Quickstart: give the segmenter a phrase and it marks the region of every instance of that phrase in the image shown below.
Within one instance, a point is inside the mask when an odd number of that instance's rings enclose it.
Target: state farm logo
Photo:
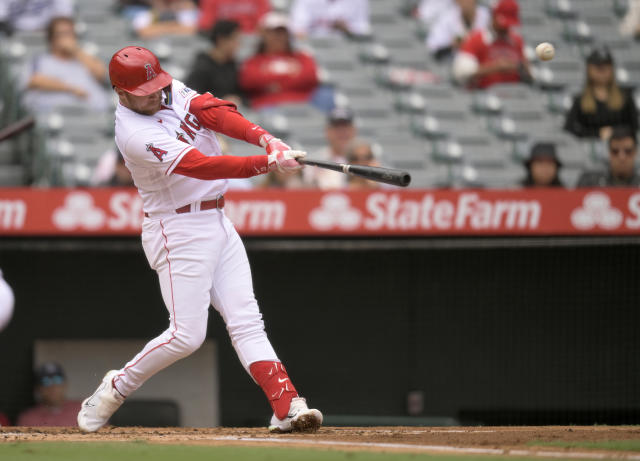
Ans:
[[[326,194],[322,199],[320,207],[313,210],[309,216],[309,222],[314,229],[325,231],[336,227],[345,230],[352,230],[358,227],[362,220],[362,215],[359,210],[351,206],[349,197],[340,193]]]
[[[617,228],[623,223],[623,213],[619,210],[611,206],[611,202],[609,196],[601,192],[591,192],[584,196],[582,207],[574,210],[571,215],[571,221],[574,226],[581,230],[589,230],[595,227],[599,227],[606,230],[612,230]]]
[[[54,224],[59,228],[63,230],[69,230],[77,228],[84,228],[90,230],[94,230],[100,228],[104,224],[106,217],[104,211],[94,205],[94,199],[90,193],[79,191],[70,193],[66,198],[63,206],[55,210],[52,217]]]

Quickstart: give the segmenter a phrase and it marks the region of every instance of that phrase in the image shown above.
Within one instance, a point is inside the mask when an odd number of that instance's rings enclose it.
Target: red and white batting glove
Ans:
[[[276,153],[276,151],[282,152],[286,151],[291,150],[291,147],[278,138],[276,138],[270,134],[267,133],[262,135],[259,140],[261,146],[265,148],[267,154],[271,154]]]
[[[277,170],[282,173],[296,171],[302,168],[302,165],[296,159],[306,157],[306,151],[286,150],[284,152],[276,151],[268,156],[268,165],[269,171]]]

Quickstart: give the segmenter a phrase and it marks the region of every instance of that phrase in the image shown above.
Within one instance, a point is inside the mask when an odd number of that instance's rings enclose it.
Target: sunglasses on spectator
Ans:
[[[59,385],[64,383],[65,379],[61,376],[46,376],[42,378],[40,382],[41,386],[46,387],[53,385]]]
[[[617,156],[617,155],[622,153],[626,156],[632,156],[635,152],[635,148],[623,148],[625,149],[619,148],[611,148],[610,150],[610,154]]]

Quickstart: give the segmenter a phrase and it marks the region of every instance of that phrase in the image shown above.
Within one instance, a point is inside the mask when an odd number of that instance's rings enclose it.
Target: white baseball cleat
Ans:
[[[111,370],[105,376],[94,394],[89,397],[82,402],[81,409],[78,415],[78,425],[83,431],[90,432],[95,432],[107,423],[109,419],[117,409],[121,406],[125,399],[113,386],[113,380],[118,374],[118,370]]]
[[[280,433],[285,433],[294,431],[301,432],[314,432],[322,425],[323,419],[322,413],[316,409],[308,409],[305,398],[297,397],[292,399],[289,411],[287,417],[281,420],[277,418],[275,414],[272,416],[269,428],[269,432]]]

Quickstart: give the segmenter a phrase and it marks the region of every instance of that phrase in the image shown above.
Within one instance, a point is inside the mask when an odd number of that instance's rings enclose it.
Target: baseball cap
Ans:
[[[288,29],[289,25],[289,20],[287,16],[281,13],[275,12],[269,12],[263,16],[260,20],[259,24],[261,28],[266,29],[272,29],[283,28]]]
[[[493,16],[499,26],[504,28],[508,28],[512,26],[520,25],[519,12],[519,6],[516,0],[499,0],[494,6],[492,12],[493,12]]]
[[[62,384],[66,381],[66,379],[64,371],[60,365],[54,362],[45,362],[35,370],[35,377],[36,385],[46,387],[51,385]]]
[[[350,108],[346,107],[336,107],[330,112],[327,120],[328,124],[337,124],[347,122],[351,123],[354,119],[354,113]]]
[[[535,160],[544,159],[548,159],[553,160],[559,167],[563,165],[558,158],[557,155],[555,144],[547,142],[540,142],[533,145],[531,149],[529,157],[525,162],[528,166]]]
[[[608,47],[604,46],[599,46],[592,49],[586,60],[587,64],[593,64],[597,65],[606,64],[613,64],[613,57]]]

